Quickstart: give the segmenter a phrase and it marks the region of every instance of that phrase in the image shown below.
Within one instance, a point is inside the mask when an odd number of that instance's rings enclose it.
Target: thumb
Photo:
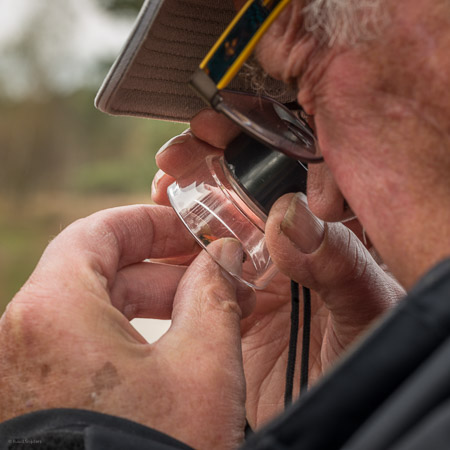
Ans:
[[[184,440],[188,443],[197,442],[196,448],[231,448],[231,443],[235,449],[243,439],[245,419],[245,381],[241,348],[240,327],[241,309],[237,300],[238,282],[228,274],[211,258],[210,253],[227,270],[238,275],[242,269],[243,252],[240,243],[234,239],[227,238],[215,241],[208,245],[208,251],[202,251],[190,265],[180,282],[175,296],[172,314],[172,324],[169,330],[156,344],[154,349],[158,349],[163,362],[159,369],[165,373],[171,373],[176,383],[169,386],[169,392],[182,393],[181,419],[175,423],[189,423]],[[196,420],[185,420],[194,412]],[[204,423],[208,423],[208,429],[205,434]],[[173,403],[177,404],[178,394]]]
[[[205,342],[225,343],[229,346],[234,344],[240,346],[240,320],[242,316],[242,309],[246,308],[246,304],[253,301],[254,293],[250,288],[245,288],[233,277],[229,273],[240,275],[242,270],[243,248],[237,240],[230,238],[213,241],[208,247],[208,251],[202,251],[196,259],[192,262],[179,284],[173,305],[171,333],[187,333],[191,336],[200,333]],[[210,256],[211,254],[221,267]],[[222,267],[226,269],[228,273],[224,271]]]
[[[284,196],[276,202],[271,211],[266,226],[266,241],[272,258],[280,270],[299,283],[312,289],[318,293],[335,319],[344,323],[368,323],[398,300],[405,293],[394,279],[383,271],[354,233],[341,223],[325,223],[313,215],[307,206],[305,194],[299,193]]]

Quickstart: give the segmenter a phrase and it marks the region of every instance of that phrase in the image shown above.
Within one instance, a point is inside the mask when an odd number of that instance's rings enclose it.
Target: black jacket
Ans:
[[[300,400],[264,428],[251,436],[243,446],[243,450],[255,449],[350,450],[450,450],[450,259],[441,263],[428,273],[399,305],[354,349],[342,360],[338,366]],[[88,450],[143,449],[167,450],[189,448],[183,444],[161,433],[127,420],[83,410],[47,410],[24,415],[0,424],[0,449],[84,449]]]

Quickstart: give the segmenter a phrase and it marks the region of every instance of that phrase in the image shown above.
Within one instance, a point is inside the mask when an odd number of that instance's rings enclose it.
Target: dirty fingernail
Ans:
[[[190,129],[188,129],[182,133],[181,134],[174,137],[164,144],[158,151],[155,156],[160,156],[169,148],[174,145],[183,143],[185,142],[192,137],[192,133],[191,133]]]
[[[218,260],[219,264],[226,270],[232,274],[241,275],[242,271],[243,250],[242,246],[239,241],[233,238],[226,238],[222,240],[222,246]]]
[[[307,254],[312,253],[318,249],[323,240],[325,230],[324,223],[313,214],[309,209],[306,196],[302,193],[297,193],[292,199],[281,224],[281,230],[303,253]]]

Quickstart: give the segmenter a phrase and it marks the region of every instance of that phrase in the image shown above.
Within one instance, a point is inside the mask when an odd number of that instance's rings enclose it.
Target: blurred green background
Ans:
[[[0,313],[29,276],[48,242],[73,220],[104,208],[133,203],[150,202],[151,181],[157,169],[154,160],[154,155],[163,143],[186,128],[187,124],[176,124],[139,118],[111,117],[97,111],[93,105],[95,94],[132,26],[143,0],[0,0],[0,187]]]

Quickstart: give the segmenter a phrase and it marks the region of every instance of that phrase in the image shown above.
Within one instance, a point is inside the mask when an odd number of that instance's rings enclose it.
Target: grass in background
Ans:
[[[157,169],[154,159],[155,153],[169,138],[183,131],[188,125],[126,117],[111,117],[97,111],[93,106],[94,92],[83,91],[66,97],[53,97],[45,101],[0,102],[2,118],[0,128],[0,313],[32,272],[48,242],[72,221],[104,208],[135,203],[149,203],[151,181]]]
[[[12,205],[4,201],[0,203],[0,315],[5,308],[7,304],[24,283],[32,272],[46,246],[58,233],[75,220],[86,216],[102,209],[136,203],[150,203],[150,192],[130,195],[119,194],[109,195],[103,193],[87,195],[63,192],[49,192],[36,194],[24,205]]]

